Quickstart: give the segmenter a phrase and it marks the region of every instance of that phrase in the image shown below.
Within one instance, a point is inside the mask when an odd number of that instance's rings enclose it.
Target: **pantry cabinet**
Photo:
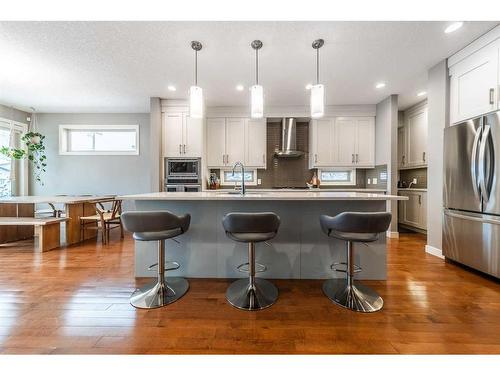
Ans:
[[[408,200],[399,201],[398,206],[398,222],[404,225],[424,230],[427,230],[427,193],[423,191],[399,191],[397,195],[408,197]]]
[[[167,113],[163,112],[162,117],[163,157],[202,157],[203,147],[203,119],[196,119],[189,117],[188,113],[178,112],[180,113]]]
[[[449,66],[450,82],[450,122],[455,123],[499,109],[499,102],[500,68],[500,39],[497,39],[467,56],[453,65]]]
[[[266,168],[266,147],[267,143],[266,138],[267,133],[266,128],[266,119],[255,120],[246,118],[208,118],[207,123],[206,139],[207,145],[207,167],[212,168],[226,168],[232,166],[239,161],[243,163],[246,167],[261,168]]]
[[[426,101],[411,108],[404,112],[404,117],[403,126],[398,129],[398,169],[427,167],[427,147],[428,125],[428,107]]]
[[[373,117],[338,117],[326,119],[313,120],[310,125],[310,153],[309,162],[310,168],[327,167],[373,167],[375,163],[375,125]]]

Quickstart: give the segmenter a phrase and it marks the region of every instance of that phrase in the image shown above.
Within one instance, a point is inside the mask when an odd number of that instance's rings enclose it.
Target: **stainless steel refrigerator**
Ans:
[[[443,254],[448,258],[499,278],[500,274],[500,110],[447,128],[444,133],[444,204],[443,227]]]

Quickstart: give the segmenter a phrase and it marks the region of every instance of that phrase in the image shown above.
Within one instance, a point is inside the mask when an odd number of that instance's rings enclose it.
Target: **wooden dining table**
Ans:
[[[53,196],[22,196],[0,197],[0,217],[35,217],[36,207],[37,204],[45,204],[64,205],[65,216],[67,219],[65,223],[65,233],[63,241],[65,245],[69,245],[74,244],[86,239],[92,238],[97,236],[97,229],[90,229],[85,231],[84,238],[81,238],[80,227],[80,217],[92,215],[96,214],[95,207],[95,203],[115,198],[115,195],[57,195]],[[34,237],[34,228],[29,226],[6,225],[0,227],[0,244],[10,242],[28,239]]]

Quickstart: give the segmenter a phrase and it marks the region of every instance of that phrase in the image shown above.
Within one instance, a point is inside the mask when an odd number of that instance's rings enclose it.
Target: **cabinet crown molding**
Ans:
[[[483,48],[489,44],[496,41],[500,39],[500,24],[488,32],[484,34],[448,58],[448,69],[472,54]]]

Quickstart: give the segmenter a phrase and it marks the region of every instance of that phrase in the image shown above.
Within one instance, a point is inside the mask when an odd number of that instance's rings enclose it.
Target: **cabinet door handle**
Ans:
[[[356,163],[360,162],[359,161],[359,154],[356,154]]]
[[[405,155],[403,155],[402,158],[402,165],[405,165]]]
[[[489,104],[493,105],[494,103],[494,88],[490,88],[489,93]]]
[[[186,151],[186,146],[184,143],[183,148],[183,152],[185,155]]]
[[[183,145],[179,144],[179,154],[182,154],[182,146]]]
[[[316,153],[315,155],[315,163],[319,162],[318,161],[318,158]]]
[[[264,164],[265,166],[266,162],[265,154],[262,155],[263,164]]]
[[[353,153],[352,155],[352,163],[354,163],[355,159],[355,157]]]
[[[421,197],[423,196],[419,195],[418,196],[419,199],[418,202],[420,206],[422,202],[421,201]]]
[[[423,158],[423,162],[427,161],[426,160],[426,154],[424,151],[422,156]]]

